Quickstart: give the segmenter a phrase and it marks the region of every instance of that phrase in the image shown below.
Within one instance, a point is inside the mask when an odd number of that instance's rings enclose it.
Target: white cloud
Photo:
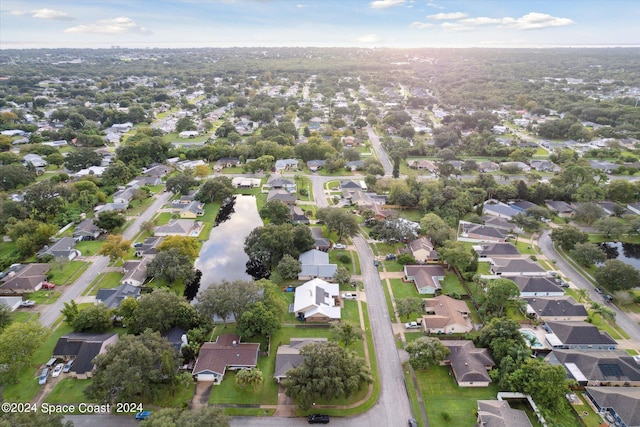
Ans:
[[[482,17],[477,17],[475,18],[468,18],[457,21],[458,23],[473,26],[492,25],[497,25],[503,23],[503,19],[507,18],[498,19],[494,18]]]
[[[405,0],[376,0],[371,2],[370,7],[374,9],[384,9],[399,6],[405,3]]]
[[[418,28],[431,28],[435,26],[434,24],[430,23],[415,21],[410,24],[411,27]]]
[[[428,4],[427,2],[427,6],[432,8],[440,10],[444,9],[444,6],[439,5],[433,2],[429,2]]]
[[[73,20],[74,18],[70,16],[65,12],[60,11],[51,9],[44,8],[40,9],[30,11],[30,12],[34,18],[46,19],[53,20]]]
[[[517,29],[526,30],[563,26],[571,25],[575,23],[572,19],[566,18],[555,17],[548,14],[532,12],[516,19],[510,18],[503,18],[503,21],[506,26]]]
[[[308,8],[312,6],[305,4],[297,4],[296,7],[301,9],[304,8]]]
[[[427,16],[428,19],[437,20],[456,20],[460,19],[467,18],[468,14],[461,12],[453,12],[451,13],[440,13],[432,15]]]
[[[381,40],[380,39],[376,34],[367,34],[356,39],[358,42],[363,43],[375,43]]]
[[[463,32],[468,31],[472,31],[474,28],[471,26],[460,24],[456,22],[456,23],[445,22],[440,26],[444,29],[450,31]]]
[[[116,17],[118,18],[100,20],[94,23],[67,28],[64,32],[73,33],[90,33],[113,34],[140,33],[139,34],[149,33],[149,31],[131,19],[126,17]]]
[[[10,10],[8,13],[9,15],[18,16],[27,14],[27,12],[22,10]]]

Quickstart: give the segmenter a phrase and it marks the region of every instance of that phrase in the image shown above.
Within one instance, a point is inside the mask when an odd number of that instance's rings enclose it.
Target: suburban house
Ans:
[[[0,294],[7,295],[16,294],[18,295],[37,291],[41,289],[43,284],[46,280],[46,275],[51,267],[51,264],[41,263],[33,263],[29,264],[15,264],[5,271],[0,281]]]
[[[157,252],[156,248],[165,238],[156,236],[154,237],[149,237],[145,239],[141,246],[134,248],[136,249],[134,255],[138,257],[149,255],[155,255]]]
[[[296,206],[290,206],[290,210],[291,218],[293,224],[308,224],[310,223],[309,219],[305,214],[305,213],[300,207]]]
[[[342,142],[343,144],[346,148],[350,148],[356,145],[356,140],[354,136],[349,135],[342,138]]]
[[[119,338],[118,334],[114,333],[104,333],[100,334],[80,332],[74,332],[63,336],[59,339],[53,351],[53,357],[59,358],[65,360],[75,359],[70,371],[76,378],[85,379],[91,376],[91,372],[94,367],[93,361],[96,356],[107,351],[107,347],[118,342]]]
[[[520,290],[520,298],[529,297],[536,297],[540,296],[549,297],[559,297],[564,296],[564,290],[554,282],[554,280],[548,277],[536,276],[512,276],[508,278],[515,282]]]
[[[114,203],[123,204],[129,204],[133,198],[134,188],[126,188],[128,189],[120,190],[113,194],[113,201]]]
[[[408,243],[405,251],[411,254],[415,260],[421,263],[432,262],[437,262],[439,258],[438,253],[435,249],[430,239],[426,237],[421,237]]]
[[[190,219],[171,219],[168,224],[156,227],[154,231],[154,235],[159,237],[173,235],[197,237],[202,229],[203,227],[201,222]]]
[[[352,171],[361,170],[364,166],[364,162],[361,160],[356,160],[354,161],[350,161],[345,163],[345,169]]]
[[[314,172],[320,169],[326,165],[326,160],[310,160],[307,162],[307,166],[310,171]]]
[[[190,190],[187,194],[183,195],[180,195],[180,198],[172,201],[172,205],[173,209],[180,210],[181,210],[195,200],[195,197],[198,191],[199,190]]]
[[[124,185],[127,188],[134,188],[132,189],[140,188],[146,186],[151,186],[162,185],[163,181],[159,177],[149,176],[138,176]]]
[[[154,163],[142,169],[142,174],[144,175],[156,177],[160,178],[166,175],[172,171],[171,167],[158,163]]]
[[[341,310],[339,297],[340,293],[339,285],[335,283],[329,283],[319,278],[315,278],[297,287],[296,286],[293,308],[296,317],[307,322],[328,322],[341,319]]]
[[[214,166],[215,170],[218,171],[225,168],[239,167],[243,165],[242,164],[239,159],[240,158],[232,157],[224,157],[217,160]]]
[[[75,258],[80,255],[80,252],[74,248],[77,241],[72,237],[62,237],[51,245],[47,245],[37,253],[37,257],[41,258],[46,255],[50,255],[56,258],[65,258],[69,260],[73,260]]]
[[[479,242],[506,242],[508,233],[505,229],[482,224],[477,224],[460,221],[462,228],[462,232],[458,239],[462,241]]]
[[[545,204],[547,208],[554,212],[561,217],[568,217],[574,214],[575,208],[568,203],[563,201],[545,200]]]
[[[351,205],[355,205],[363,207],[371,205],[371,201],[365,192],[361,189],[356,189],[348,188],[346,189],[342,189],[342,197],[347,204]]]
[[[623,427],[627,427],[640,426],[640,388],[636,387],[585,387],[586,394],[598,411],[605,414],[605,418],[613,425]]]
[[[205,215],[205,204],[201,202],[194,200],[182,208],[179,214],[180,218],[187,219],[194,219],[201,216]]]
[[[289,170],[297,170],[298,168],[298,160],[294,159],[279,159],[278,161],[277,159],[274,166],[277,173],[278,173]]]
[[[150,257],[145,257],[141,260],[137,260],[125,261],[122,268],[123,268],[124,275],[120,283],[123,285],[140,286],[144,283],[147,278],[147,267],[150,261]]]
[[[110,309],[118,308],[121,302],[126,298],[132,298],[139,299],[141,291],[140,287],[128,284],[123,284],[114,288],[103,288],[98,290],[95,301],[96,304],[103,304]]]
[[[187,331],[178,327],[175,327],[168,330],[161,332],[161,336],[167,340],[175,349],[176,351],[180,352],[184,346],[188,345]]]
[[[488,349],[484,348],[476,348],[472,340],[442,340],[441,343],[450,350],[450,354],[442,363],[443,365],[450,366],[459,387],[487,387],[492,382],[488,372],[495,364],[489,353]]]
[[[94,210],[95,214],[97,215],[103,212],[115,210],[116,211],[123,211],[127,209],[128,207],[128,203],[107,203],[107,204],[99,206],[97,206]]]
[[[511,408],[507,400],[477,400],[477,427],[533,427],[525,411]]]
[[[201,159],[197,159],[199,160],[189,160],[179,161],[175,163],[176,168],[179,170],[183,171],[191,169],[194,170],[196,166],[198,166],[203,165],[208,167],[208,163]]]
[[[102,232],[100,228],[95,225],[92,219],[85,219],[78,224],[75,228],[73,232],[73,238],[78,241],[87,240],[93,240],[99,237]]]
[[[318,130],[321,126],[323,122],[324,121],[320,118],[318,117],[314,117],[310,119],[308,125],[309,130]]]
[[[220,384],[227,369],[232,370],[250,369],[256,367],[257,363],[260,343],[240,343],[240,336],[233,334],[224,334],[217,337],[215,342],[205,342],[201,347],[192,374],[196,377],[197,381],[211,381],[215,384]]]
[[[288,191],[284,189],[280,188],[281,189],[273,189],[269,190],[267,197],[267,202],[274,200],[278,200],[285,204],[289,205],[293,205],[297,202],[297,198],[295,194],[293,194]]]
[[[22,162],[24,166],[32,165],[36,170],[42,170],[47,167],[47,163],[40,155],[36,154],[26,154],[23,158],[23,162]]]
[[[363,181],[344,180],[340,181],[340,191],[341,189],[344,193],[344,190],[358,190],[367,191],[367,187],[365,182]]]
[[[640,387],[640,366],[634,357],[623,350],[595,351],[555,350],[547,356],[546,360],[553,365],[562,365],[567,372],[568,377],[577,381],[580,386],[614,386],[618,387],[629,386]]]
[[[261,179],[257,178],[241,177],[236,177],[232,178],[232,185],[236,188],[255,188],[259,187],[261,183]]]
[[[323,232],[322,228],[318,227],[311,227],[311,233],[314,240],[314,249],[326,252],[331,248],[331,241],[328,239],[323,237]]]
[[[481,217],[483,225],[491,227],[505,230],[508,232],[512,232],[515,226],[515,224],[504,218],[499,217],[491,215],[485,215]]]
[[[525,163],[516,161],[511,161],[507,162],[501,162],[500,165],[501,170],[513,168],[518,170],[522,172],[529,172],[531,171],[531,167]]]
[[[504,258],[518,258],[523,257],[518,250],[513,244],[506,242],[497,242],[495,243],[487,243],[473,246],[474,251],[477,253],[480,259],[485,258],[491,258],[495,257]]]
[[[554,298],[546,297],[531,297],[523,298],[527,303],[527,314],[535,318],[541,319],[545,321],[584,321],[589,317],[586,309],[583,304],[578,304],[571,296],[563,296]]]
[[[290,370],[298,367],[303,362],[303,357],[300,353],[300,350],[305,346],[309,344],[323,342],[327,342],[327,338],[290,338],[290,344],[281,344],[277,350],[274,375],[275,380],[279,383],[288,376],[285,374]]]
[[[560,321],[546,322],[546,325],[551,332],[544,336],[552,349],[587,350],[615,350],[617,347],[617,342],[609,336],[607,332],[598,330],[596,326],[585,322]]]
[[[21,305],[22,299],[22,297],[18,296],[4,296],[0,297],[0,305],[5,305],[13,312],[18,309]],[[1,293],[1,289],[0,287],[0,291]]]
[[[470,321],[469,316],[469,308],[464,301],[455,299],[445,295],[441,295],[434,298],[424,299],[424,307],[426,314],[423,318],[423,324],[426,332],[435,334],[464,333],[473,330],[473,326]]]
[[[490,268],[492,274],[500,276],[546,276],[548,272],[537,263],[529,260],[520,258],[521,259],[501,258],[495,257],[491,259],[493,262]]]
[[[533,208],[539,206],[534,203],[524,200],[524,201],[511,202],[508,206],[520,212],[525,213],[528,209]]]
[[[291,193],[295,193],[297,190],[297,186],[293,180],[283,178],[280,174],[273,174],[268,180],[265,186],[266,188],[277,189],[282,189],[286,190]]]
[[[500,165],[494,162],[486,161],[481,161],[477,163],[478,169],[478,171],[482,173],[493,172],[500,170]]]
[[[312,249],[299,255],[299,260],[301,264],[301,271],[298,275],[298,280],[307,280],[317,278],[328,280],[332,279],[337,270],[337,264],[329,264],[329,257],[328,253],[318,250]]]
[[[557,172],[561,171],[561,168],[553,162],[546,160],[530,160],[529,164],[530,164],[531,169],[538,171],[545,172]]]
[[[411,281],[414,283],[419,294],[435,295],[436,292],[442,289],[440,282],[445,276],[445,269],[440,265],[405,265],[404,267],[405,281]]]
[[[421,170],[427,170],[431,173],[435,173],[438,169],[437,165],[433,162],[429,160],[423,159],[417,159],[415,160],[408,160],[407,164],[408,162],[409,167],[414,169]]]
[[[511,207],[505,203],[499,202],[496,203],[488,201],[484,205],[483,212],[486,214],[508,219],[508,220],[512,218],[517,215],[520,211]]]

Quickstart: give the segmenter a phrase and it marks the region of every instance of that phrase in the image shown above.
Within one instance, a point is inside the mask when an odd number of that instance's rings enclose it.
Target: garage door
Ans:
[[[211,381],[211,382],[215,381],[216,377],[214,374],[198,374],[197,376],[197,380],[200,381]]]

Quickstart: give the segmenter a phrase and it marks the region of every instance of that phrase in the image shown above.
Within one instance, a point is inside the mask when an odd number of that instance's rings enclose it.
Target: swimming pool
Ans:
[[[531,348],[544,348],[543,344],[540,342],[536,335],[534,331],[529,329],[519,329],[520,333],[522,334],[525,339],[526,344]]]

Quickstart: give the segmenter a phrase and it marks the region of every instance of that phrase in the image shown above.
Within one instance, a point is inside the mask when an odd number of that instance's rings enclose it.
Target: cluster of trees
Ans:
[[[269,271],[273,268],[277,266],[285,254],[287,254],[297,259],[300,254],[308,250],[312,249],[314,241],[308,226],[302,225],[294,225],[287,223],[281,224],[268,224],[263,227],[256,227],[245,239],[244,250],[250,259],[249,263],[255,263],[259,264]]]

